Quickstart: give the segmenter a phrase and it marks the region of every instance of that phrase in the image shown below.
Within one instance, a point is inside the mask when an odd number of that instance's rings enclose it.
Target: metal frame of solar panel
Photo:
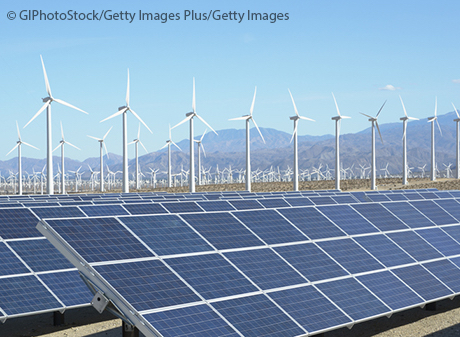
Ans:
[[[275,209],[98,218],[42,220],[36,227],[72,262],[98,295],[108,298],[124,316],[125,321],[137,326],[146,336],[200,336],[205,333],[221,335],[311,335],[346,326],[458,295],[460,291],[460,221],[458,211],[459,201],[453,198],[451,202],[421,201],[434,212],[427,217],[420,202],[414,201],[329,205]],[[403,214],[416,214],[427,222],[418,226],[416,222],[405,223]],[[309,218],[325,229],[313,235]],[[334,216],[338,210],[347,216]],[[110,229],[101,233],[102,224]]]

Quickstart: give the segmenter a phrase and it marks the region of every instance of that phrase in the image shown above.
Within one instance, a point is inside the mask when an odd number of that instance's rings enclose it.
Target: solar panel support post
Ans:
[[[64,325],[65,323],[65,312],[55,311],[53,313],[53,325],[56,326]]]
[[[124,322],[122,322],[122,337],[139,337],[139,330],[134,326],[128,323]]]

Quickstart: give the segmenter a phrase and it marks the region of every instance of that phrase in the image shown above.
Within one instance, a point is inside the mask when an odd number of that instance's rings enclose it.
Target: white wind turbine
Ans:
[[[298,183],[299,180],[298,175],[298,134],[297,136],[298,123],[299,119],[307,120],[309,121],[313,121],[315,120],[302,116],[299,115],[299,114],[293,98],[292,94],[289,89],[288,89],[293,105],[296,115],[289,118],[294,121],[294,128],[290,143],[294,139],[294,168],[293,174],[294,172],[293,183],[293,188],[294,192],[299,190]]]
[[[17,129],[18,135],[18,139],[17,144],[5,155],[8,156],[14,149],[18,148],[18,195],[22,195],[23,188],[22,183],[22,164],[21,149],[21,145],[23,144],[38,150],[40,150],[34,146],[23,141],[22,141],[17,121],[16,122]]]
[[[104,192],[104,178],[103,159],[103,147],[105,150],[107,158],[109,157],[106,145],[105,144],[105,139],[111,130],[112,128],[111,126],[110,128],[104,136],[102,139],[87,135],[89,137],[96,140],[100,143],[100,192]]]
[[[174,142],[172,141],[171,132],[171,128],[169,125],[169,138],[166,142],[166,143],[161,149],[165,148],[167,145],[168,149],[168,168],[167,175],[168,173],[167,181],[168,187],[172,187],[172,183],[171,166],[171,144],[172,144],[177,147],[180,151],[182,151],[178,145]]]
[[[453,120],[456,122],[456,178],[459,179],[460,179],[460,149],[459,128],[460,116],[454,104],[452,103],[453,106],[457,116],[457,118]]]
[[[127,145],[134,144],[135,144],[135,168],[136,172],[135,175],[136,185],[136,189],[139,189],[140,187],[139,176],[139,172],[138,153],[138,144],[142,144],[141,145],[148,154],[148,152],[143,143],[141,142],[140,137],[140,124],[139,122],[138,134],[136,139],[135,139]]]
[[[198,147],[198,185],[200,185],[202,184],[201,177],[202,179],[201,170],[201,150],[202,150],[205,157],[207,157],[206,156],[203,144],[202,143],[203,138],[206,133],[207,129],[205,129],[200,139],[201,140],[193,140],[197,143]]]
[[[61,179],[61,193],[65,195],[65,177],[64,158],[64,145],[67,144],[79,150],[80,150],[78,147],[65,140],[63,131],[62,122],[60,123],[61,129],[61,136],[62,138],[59,145],[53,150],[53,152],[59,148],[60,146],[61,148],[61,172],[62,170]]]
[[[24,128],[36,118],[43,110],[47,109],[47,194],[54,194],[53,178],[52,151],[52,143],[51,120],[51,103],[54,101],[61,104],[77,110],[82,112],[88,115],[88,113],[68,103],[56,98],[52,96],[46,72],[42,56],[40,56],[43,70],[47,93],[49,97],[43,98],[44,105],[40,109],[24,127]]]
[[[378,124],[378,117],[386,103],[386,101],[385,101],[374,118],[366,114],[360,113],[363,115],[369,118],[369,122],[370,120],[372,124],[371,130],[372,132],[372,151],[371,172],[371,189],[374,190],[376,189],[376,177],[375,146],[375,127],[376,127],[379,133],[382,143],[383,145],[383,139],[380,132]]]
[[[128,143],[127,138],[127,112],[130,111],[148,130],[152,133],[150,129],[138,115],[133,111],[129,105],[130,88],[129,73],[129,68],[128,71],[127,89],[126,98],[126,105],[119,107],[118,111],[112,115],[100,121],[103,122],[117,116],[122,114],[123,116],[122,121],[123,119],[123,168],[122,193],[129,193],[129,187],[128,164],[128,152],[127,147]]]
[[[78,192],[78,184],[79,176],[80,174],[80,179],[83,173],[84,172],[80,173],[79,172],[81,168],[81,166],[80,166],[77,171],[73,171],[69,170],[69,172],[74,173],[75,177],[75,192]],[[62,177],[64,177],[64,172],[62,169]]]
[[[340,180],[341,176],[340,167],[340,160],[339,143],[340,131],[341,123],[341,119],[347,119],[352,117],[350,117],[341,115],[334,94],[332,93],[338,115],[330,119],[335,120],[336,124],[336,152],[335,173],[335,189],[340,190]]]
[[[434,122],[436,121],[437,124],[441,135],[442,137],[442,132],[438,121],[437,120],[437,96],[435,99],[435,109],[434,116],[428,118],[428,122],[431,122],[431,168],[430,177],[432,181],[436,181],[436,173],[435,154],[435,131]]]
[[[262,139],[265,144],[265,141],[262,134],[255,121],[253,117],[253,112],[256,94],[257,88],[256,86],[250,110],[250,114],[228,120],[246,120],[246,172],[245,176],[246,184],[246,190],[251,192],[251,175],[250,150],[250,129],[249,124],[250,120],[252,120]]]
[[[186,113],[186,118],[172,128],[173,129],[189,120],[190,122],[190,161],[189,184],[189,190],[191,193],[195,192],[195,178],[194,155],[194,148],[193,125],[193,117],[196,117],[204,123],[208,127],[217,135],[217,132],[200,116],[196,112],[195,88],[195,80],[193,77],[193,89],[192,108],[192,112]]]
[[[408,174],[407,155],[407,143],[406,139],[407,135],[406,131],[407,127],[407,121],[410,120],[418,120],[418,118],[410,117],[408,116],[402,99],[400,95],[399,97],[404,111],[405,116],[400,118],[403,122],[403,135],[402,139],[403,143],[403,177],[402,184],[407,186],[408,182]]]

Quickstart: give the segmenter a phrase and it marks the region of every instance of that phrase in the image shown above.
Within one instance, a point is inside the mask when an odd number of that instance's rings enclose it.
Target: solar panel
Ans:
[[[431,220],[437,225],[452,224],[458,223],[458,221],[448,214],[434,202],[427,200],[428,201],[423,201],[411,202],[412,207],[413,206]]]
[[[6,245],[4,242],[0,242],[0,261],[2,261],[2,268],[0,268],[0,276],[7,275],[12,275],[25,273],[29,273],[29,269],[24,266],[24,265],[10,249]]]
[[[93,206],[80,206],[80,208],[83,212],[89,216],[107,216],[124,215],[128,215],[128,212],[120,205],[97,205]]]
[[[133,215],[144,214],[157,214],[168,213],[166,212],[168,211],[159,204],[147,203],[143,203],[139,204],[138,203],[134,204],[127,204],[123,206],[126,210]]]
[[[460,203],[453,199],[449,199],[451,200],[435,200],[434,202],[441,207],[450,215],[454,217],[457,221],[458,222],[460,222]]]
[[[444,257],[436,250],[418,235],[410,230],[406,232],[388,233],[387,236],[397,244],[415,259],[418,261],[422,261],[434,259]]]
[[[20,238],[37,237],[41,236],[39,232],[35,229],[38,219],[31,213],[29,209],[23,208],[21,209],[15,208],[13,209],[0,209],[0,236],[4,239]]]
[[[203,209],[208,212],[211,211],[231,211],[236,209],[228,202],[223,200],[217,200],[215,201],[209,201],[197,202],[198,205]]]
[[[366,220],[364,218],[348,205],[339,205],[334,207],[328,206],[319,206],[318,209],[319,210],[345,232],[350,235],[362,234],[367,233],[378,232],[378,229],[376,228]]]
[[[285,201],[289,203],[290,205],[294,207],[303,206],[309,206],[314,205],[312,201],[309,200],[311,199],[304,197],[288,197],[290,198],[285,198]]]
[[[418,234],[441,253],[446,256],[450,256],[458,254],[460,247],[459,243],[453,239],[443,231],[439,228],[428,228],[430,229],[417,230],[416,233]]]
[[[284,199],[278,198],[271,198],[269,199],[259,199],[258,202],[264,206],[266,208],[276,208],[291,207]]]
[[[238,210],[253,209],[263,209],[264,207],[256,200],[229,200],[228,202],[235,208]]]
[[[408,226],[412,228],[428,227],[436,225],[432,222],[413,207],[409,203],[405,202],[396,202],[394,203],[382,203],[382,205],[397,217],[401,220]]]
[[[163,202],[162,205],[165,208],[171,213],[182,213],[203,212],[203,209],[198,206],[195,202],[189,201],[191,202],[173,202],[169,203]]]
[[[369,203],[367,204],[362,204],[352,205],[352,207],[367,219],[371,223],[382,231],[389,231],[393,230],[406,229],[408,228],[402,221],[398,219],[380,204],[373,204]]]
[[[78,217],[85,217],[85,214],[77,207],[72,207],[67,207],[31,207],[30,209],[40,218],[57,218]]]

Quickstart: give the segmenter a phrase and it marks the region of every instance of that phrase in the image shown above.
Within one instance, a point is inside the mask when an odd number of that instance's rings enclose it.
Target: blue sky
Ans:
[[[460,78],[458,32],[457,24],[460,5],[458,1],[286,1],[130,1],[111,1],[109,5],[87,1],[69,2],[3,1],[0,7],[0,28],[2,32],[0,55],[3,134],[0,143],[0,159],[8,160],[17,154],[4,155],[14,146],[17,139],[15,120],[19,123],[23,140],[39,147],[40,151],[24,148],[23,155],[27,157],[46,158],[45,112],[27,126],[22,128],[39,109],[46,94],[40,57],[43,56],[53,95],[88,112],[86,115],[55,103],[52,108],[53,146],[57,146],[60,139],[59,121],[63,124],[66,139],[83,150],[66,147],[66,156],[80,160],[99,155],[98,143],[85,135],[100,137],[113,125],[107,140],[108,151],[121,154],[121,117],[100,123],[125,103],[127,72],[130,68],[131,92],[130,105],[148,125],[154,134],[141,127],[141,139],[150,152],[158,150],[168,138],[168,124],[176,125],[192,107],[192,77],[196,78],[197,112],[215,129],[244,128],[244,121],[227,121],[248,113],[255,86],[258,87],[254,116],[259,126],[292,132],[292,122],[288,118],[294,113],[287,88],[292,91],[300,114],[315,119],[315,123],[299,123],[299,134],[321,135],[334,133],[334,122],[330,120],[336,113],[331,91],[335,94],[342,114],[353,117],[342,124],[342,133],[356,132],[368,127],[369,123],[359,112],[375,114],[386,99],[387,103],[379,119],[380,123],[397,122],[403,114],[398,95],[403,97],[409,115],[422,118],[433,115],[435,95],[438,97],[438,112],[442,114],[453,110],[450,102],[460,107]],[[46,13],[74,11],[81,13],[108,11],[136,13],[134,21],[58,21],[20,20],[19,12],[31,9],[41,10]],[[218,10],[222,13],[237,12],[246,14],[242,22],[184,20],[185,9],[201,13]],[[290,19],[274,22],[247,20],[247,10],[257,13],[288,13]],[[179,13],[180,19],[166,22],[138,20],[139,11],[150,13]],[[128,137],[130,141],[136,137],[139,123],[132,115],[128,115]],[[173,130],[173,138],[176,142],[188,137],[188,126],[184,124]],[[206,128],[198,120],[195,124],[195,135],[201,134]],[[18,14],[15,20],[7,20],[9,10]],[[130,146],[129,155],[134,158],[134,147]],[[381,90],[390,84],[396,90]]]

